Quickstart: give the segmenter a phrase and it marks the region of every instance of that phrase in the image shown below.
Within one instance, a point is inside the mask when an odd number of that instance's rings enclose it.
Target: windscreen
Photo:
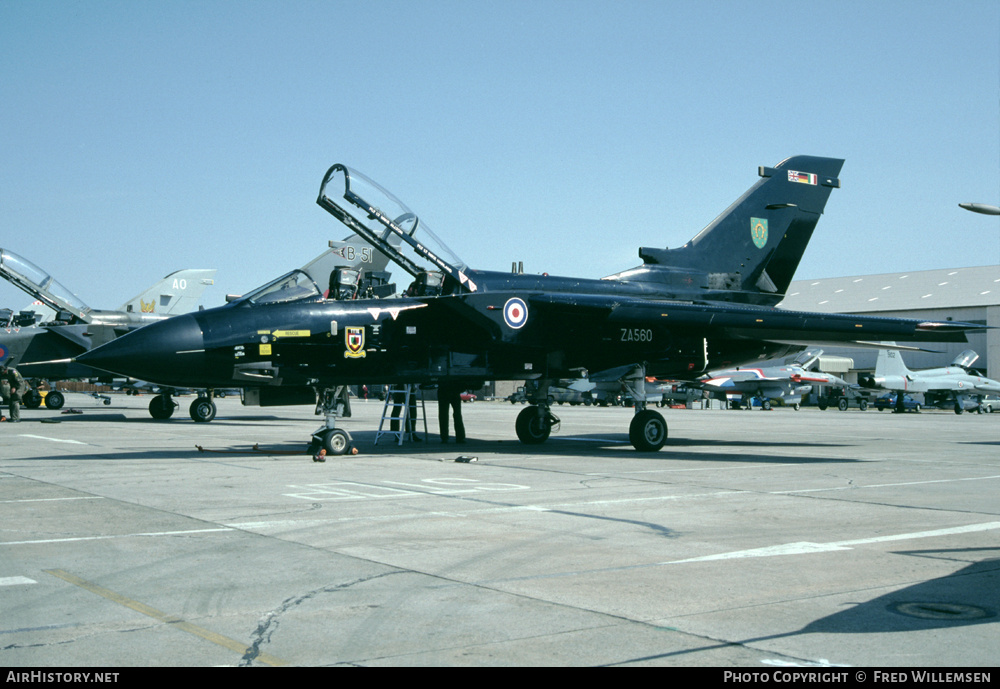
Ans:
[[[322,297],[321,292],[314,281],[304,272],[300,270],[295,270],[270,282],[246,295],[241,301],[257,304],[281,303],[309,299],[318,299]]]

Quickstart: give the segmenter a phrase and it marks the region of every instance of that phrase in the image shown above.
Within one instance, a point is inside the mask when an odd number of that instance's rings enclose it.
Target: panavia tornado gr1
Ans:
[[[296,270],[230,304],[148,326],[78,357],[82,363],[166,385],[182,387],[312,387],[319,398],[335,386],[359,384],[433,384],[448,380],[473,388],[487,380],[537,380],[532,401],[515,420],[516,435],[526,444],[544,443],[558,420],[547,404],[549,382],[595,374],[618,376],[640,401],[646,376],[692,380],[710,370],[786,355],[813,344],[871,341],[962,341],[973,324],[789,311],[778,308],[832,190],[840,187],[841,159],[797,156],[758,170],[759,180],[701,232],[680,248],[639,248],[642,265],[599,279],[473,270],[449,250],[405,204],[367,177],[339,163],[326,171],[317,203],[388,257],[413,278],[405,293],[382,298],[361,297],[349,288],[330,292],[340,299],[324,298],[318,284]],[[629,427],[629,439],[638,451],[658,451],[667,440],[668,428],[662,415],[640,403]],[[348,451],[351,437],[329,419],[312,437],[334,455]],[[357,276],[330,277],[349,286]]]

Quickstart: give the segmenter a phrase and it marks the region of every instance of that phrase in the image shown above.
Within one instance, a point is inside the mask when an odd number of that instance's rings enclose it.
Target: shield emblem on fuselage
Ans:
[[[347,327],[345,330],[345,338],[346,350],[344,353],[345,358],[359,358],[367,356],[364,348],[365,340],[365,329],[362,325],[361,327]]]

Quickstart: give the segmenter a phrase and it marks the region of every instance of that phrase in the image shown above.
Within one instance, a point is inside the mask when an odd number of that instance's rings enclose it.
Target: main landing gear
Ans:
[[[644,409],[637,411],[630,424],[629,433],[629,439],[637,451],[659,451],[665,443],[668,435],[667,425],[662,415],[653,410]]]
[[[631,394],[634,401],[635,414],[629,426],[629,439],[635,449],[639,451],[659,451],[666,442],[668,435],[668,430],[666,422],[661,414],[646,407],[645,378],[645,366],[636,366],[623,381],[626,388]]]
[[[216,416],[217,412],[217,408],[211,397],[211,393],[209,392],[204,395],[199,395],[191,404],[189,408],[189,414],[194,421],[200,423],[206,423],[212,421]]]
[[[553,428],[557,427],[561,421],[550,411],[548,403],[539,403],[525,408],[519,413],[515,423],[515,428],[518,438],[525,444],[540,444],[547,440]]]
[[[198,423],[209,423],[216,417],[217,408],[212,398],[212,390],[197,393],[198,395],[189,407],[190,418]],[[170,390],[161,393],[152,398],[148,407],[150,415],[156,420],[165,420],[171,418],[175,411],[180,406],[173,399],[174,392]]]
[[[25,408],[32,409],[39,409],[43,402],[43,397],[36,388],[30,388],[22,397],[22,404]],[[47,409],[56,410],[62,408],[65,402],[65,397],[59,390],[51,389],[44,398],[44,404]]]
[[[645,381],[645,367],[638,366],[622,381],[634,400],[635,413],[629,426],[629,440],[637,451],[659,451],[666,442],[668,435],[667,423],[659,412],[646,408]],[[525,444],[540,444],[546,441],[555,427],[560,423],[559,418],[551,413],[548,392],[550,381],[542,379],[529,396],[532,404],[518,414],[515,425],[515,430],[520,441]]]
[[[170,419],[178,405],[169,393],[164,393],[156,396],[151,400],[148,406],[149,412],[153,419],[162,420]]]

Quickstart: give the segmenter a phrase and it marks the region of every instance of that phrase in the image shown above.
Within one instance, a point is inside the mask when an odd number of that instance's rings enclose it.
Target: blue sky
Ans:
[[[755,182],[757,168],[800,153],[845,158],[841,189],[834,192],[796,277],[808,278],[1000,264],[1000,219],[959,210],[958,202],[1000,203],[1000,2],[829,2],[512,0],[317,2],[0,0],[0,244],[40,265],[94,307],[114,308],[169,272],[185,267],[220,269],[202,303],[209,307],[306,262],[347,231],[314,203],[323,174],[334,163],[350,164],[396,194],[472,267],[505,270],[520,259],[528,272],[599,277],[639,264],[638,246],[680,246]],[[3,282],[0,306],[22,307],[23,293]]]

